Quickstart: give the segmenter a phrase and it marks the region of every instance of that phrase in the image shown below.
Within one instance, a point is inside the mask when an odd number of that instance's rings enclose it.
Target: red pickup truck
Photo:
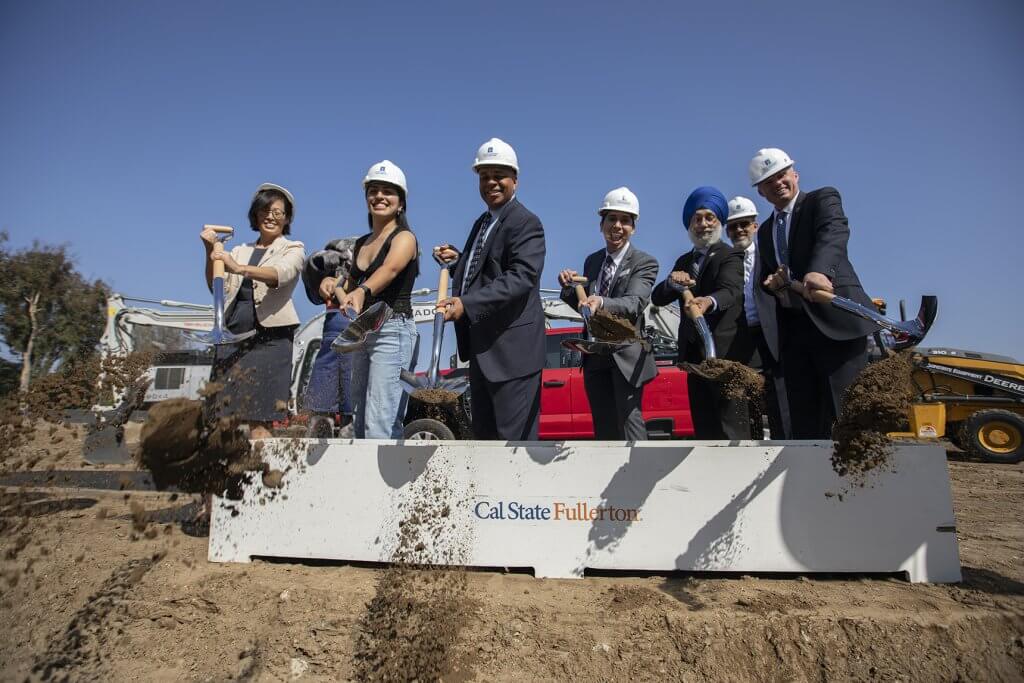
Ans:
[[[545,368],[542,373],[540,436],[541,440],[590,439],[594,437],[593,422],[584,386],[579,354],[563,348],[560,343],[563,339],[580,336],[582,328],[578,327],[548,328]],[[658,361],[658,376],[645,386],[642,404],[642,412],[651,439],[683,438],[694,434],[688,398],[686,373],[674,365],[671,358]]]
[[[580,354],[561,347],[561,340],[580,336],[582,327],[547,328],[545,368],[542,372],[541,407],[539,439],[547,440],[593,439],[594,435],[592,418],[583,383]],[[642,410],[651,440],[691,437],[694,433],[688,397],[686,373],[673,364],[674,351],[658,360],[658,376],[644,388]],[[456,407],[427,406],[411,400],[406,418],[405,439],[472,439],[469,415],[469,391]],[[466,372],[460,369],[443,371],[443,374]]]

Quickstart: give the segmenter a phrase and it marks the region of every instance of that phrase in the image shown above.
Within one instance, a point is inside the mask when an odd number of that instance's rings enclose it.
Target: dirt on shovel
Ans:
[[[601,341],[615,342],[636,340],[638,336],[636,327],[626,318],[614,315],[603,310],[599,310],[591,315],[589,325],[590,332],[593,337]]]
[[[892,453],[892,441],[886,434],[893,431],[901,431],[907,428],[909,408],[912,400],[911,376],[913,369],[910,351],[897,354],[868,365],[846,390],[842,412],[833,429],[834,450],[830,461],[837,475],[859,480],[871,471],[887,464]]]
[[[431,404],[451,404],[457,402],[460,394],[458,392],[437,388],[425,388],[416,390],[411,393],[411,397],[424,403]]]
[[[757,371],[741,363],[723,359],[707,359],[697,364],[693,364],[693,371],[703,378],[720,384],[722,395],[726,398],[732,400],[744,400],[760,402],[763,397],[765,384],[764,377]]]

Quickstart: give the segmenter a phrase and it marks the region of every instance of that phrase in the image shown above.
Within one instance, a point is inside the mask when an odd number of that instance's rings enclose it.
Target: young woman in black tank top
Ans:
[[[417,241],[406,220],[406,179],[400,168],[386,160],[371,167],[363,181],[369,214],[368,219],[371,231],[357,240],[354,251],[352,268],[339,299],[343,312],[347,309],[357,314],[376,301],[384,301],[394,310],[394,316],[353,355],[351,393],[354,416],[355,438],[400,439],[403,435],[403,424],[407,398],[400,382],[401,369],[414,370],[418,353],[418,334],[412,316],[411,291],[419,271],[419,253]],[[337,284],[325,280],[321,287],[329,296]]]

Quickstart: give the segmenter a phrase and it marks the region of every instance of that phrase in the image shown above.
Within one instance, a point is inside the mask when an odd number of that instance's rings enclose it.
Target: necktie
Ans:
[[[696,279],[699,275],[701,267],[706,256],[706,253],[702,251],[696,251],[694,259],[691,268],[693,277]]]
[[[463,290],[468,285],[479,266],[483,246],[492,218],[490,213],[485,213],[480,224],[478,235],[474,243],[471,258],[463,279]]]
[[[602,267],[600,281],[597,293],[600,296],[608,296],[611,288],[611,284],[614,273],[614,257],[610,254],[606,254]]]
[[[775,228],[775,242],[780,262],[779,265],[785,267],[788,273],[788,241],[786,233],[786,212],[778,212],[776,215]]]

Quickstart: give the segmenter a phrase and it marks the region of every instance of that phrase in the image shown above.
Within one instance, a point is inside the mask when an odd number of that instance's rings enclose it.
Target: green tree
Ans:
[[[31,248],[14,251],[7,248],[8,233],[0,231],[0,319],[0,335],[11,351],[19,355],[21,362],[19,388],[25,392],[33,379],[49,373],[57,366],[93,352],[104,329],[107,286],[101,281],[88,282],[76,269],[64,246],[45,245],[35,241]]]

